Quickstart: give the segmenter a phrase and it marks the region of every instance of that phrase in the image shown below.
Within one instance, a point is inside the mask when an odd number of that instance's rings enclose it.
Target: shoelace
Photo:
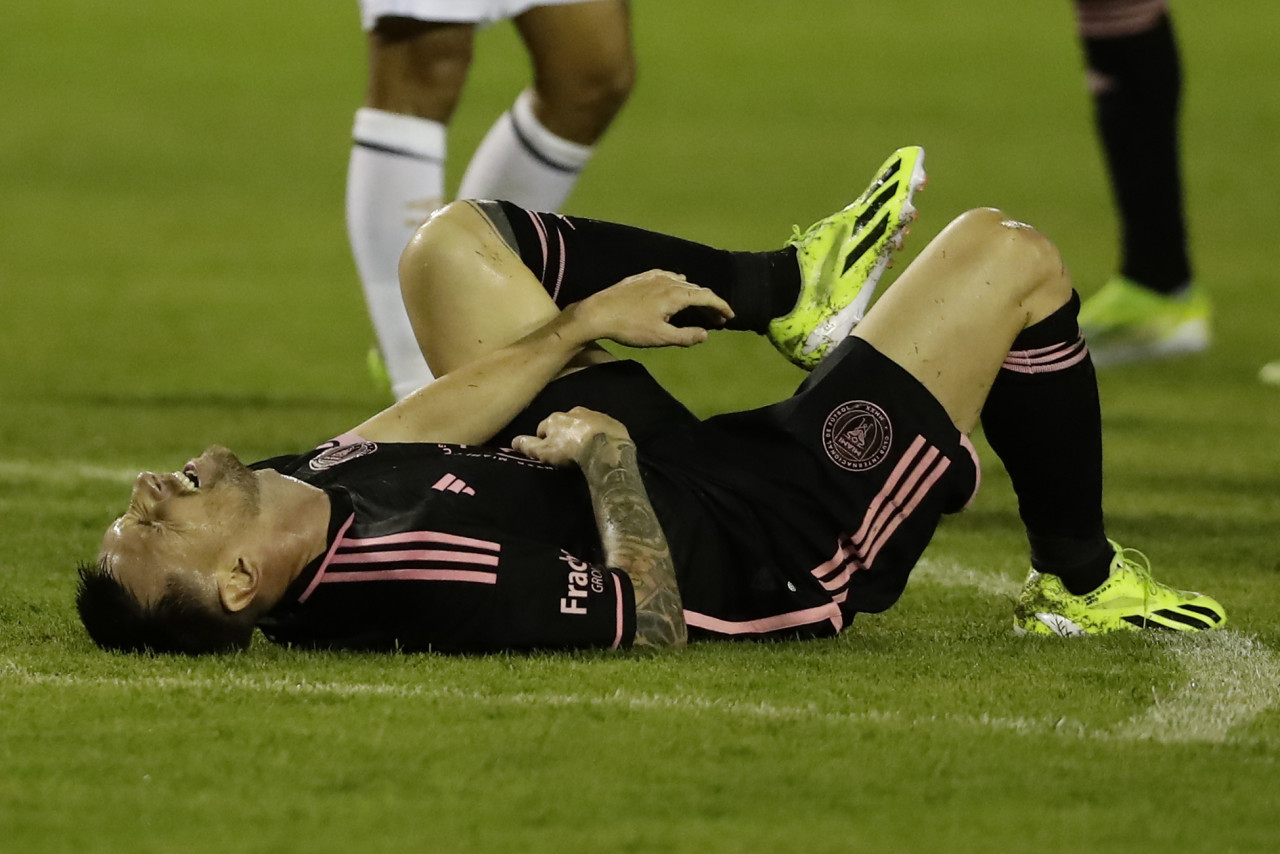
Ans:
[[[1148,605],[1156,596],[1160,589],[1166,587],[1155,580],[1151,573],[1150,561],[1144,553],[1136,549],[1122,547],[1112,542],[1123,565],[1130,570],[1141,579],[1143,585],[1144,599],[1144,611]]]

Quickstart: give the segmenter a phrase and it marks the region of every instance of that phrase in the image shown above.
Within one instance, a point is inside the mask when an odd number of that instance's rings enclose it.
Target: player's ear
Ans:
[[[239,557],[229,569],[219,574],[217,582],[219,595],[223,608],[230,613],[239,613],[249,606],[255,598],[261,577],[260,571],[256,563],[245,557]]]

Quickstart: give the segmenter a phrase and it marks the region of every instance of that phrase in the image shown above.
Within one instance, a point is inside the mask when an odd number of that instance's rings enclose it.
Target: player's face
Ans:
[[[258,514],[260,503],[259,483],[255,475],[228,449],[215,445],[186,464],[180,471],[166,473],[142,472],[135,481],[128,510],[109,527],[103,539],[99,557],[106,558],[114,574],[145,605],[162,596],[169,573],[183,573],[202,590],[214,592],[214,571],[234,559],[236,547]]]

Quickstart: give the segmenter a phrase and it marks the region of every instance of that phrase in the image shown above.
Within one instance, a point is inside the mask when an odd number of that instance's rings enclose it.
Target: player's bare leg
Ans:
[[[941,233],[878,302],[855,332],[918,379],[941,403],[959,429],[968,432],[981,419],[987,439],[1005,465],[1018,496],[1020,514],[1027,530],[1033,567],[1015,609],[1015,628],[1022,633],[1069,635],[1092,634],[1152,627],[1180,630],[1212,629],[1226,621],[1223,607],[1208,596],[1172,589],[1153,580],[1144,556],[1107,539],[1102,516],[1102,456],[1100,411],[1094,370],[1078,325],[1079,302],[1055,246],[1037,231],[991,208],[964,213]]]
[[[582,145],[593,145],[598,142],[630,95],[636,77],[636,65],[632,49],[629,4],[626,0],[591,0],[565,5],[535,7],[515,18],[515,24],[530,53],[534,73],[532,106],[534,114],[547,129],[564,138]]]
[[[491,221],[473,204],[462,202],[450,204],[420,228],[403,255],[400,267],[402,295],[427,364],[437,376],[522,338],[554,317],[560,310],[538,280],[497,231]],[[602,348],[591,348],[577,363],[584,364],[611,358]]]
[[[873,307],[854,332],[916,377],[943,405],[960,431],[968,433],[975,427],[990,388],[1017,334],[1061,308],[1071,298],[1071,283],[1056,248],[1043,234],[996,209],[971,210],[950,223],[926,248]]]
[[[571,4],[533,7],[514,20],[529,52],[535,74],[532,86],[520,94],[510,111],[494,124],[473,156],[459,186],[458,198],[506,199],[533,211],[555,211],[561,209],[597,144],[631,93],[635,77],[628,3],[623,0],[588,0]]]
[[[347,187],[347,224],[354,256],[385,369],[395,397],[401,398],[433,379],[419,351],[400,296],[396,267],[400,254],[419,224],[443,203],[447,127],[460,98],[472,56],[474,25],[424,22],[403,18],[382,18],[368,37],[369,78],[364,104],[356,114]]]

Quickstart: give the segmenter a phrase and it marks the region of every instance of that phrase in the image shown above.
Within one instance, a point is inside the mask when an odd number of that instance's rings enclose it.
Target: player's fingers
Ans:
[[[721,297],[712,290],[696,285],[688,285],[680,289],[679,298],[683,304],[680,308],[695,307],[707,309],[715,313],[725,320],[733,318],[735,314],[731,306]]]

